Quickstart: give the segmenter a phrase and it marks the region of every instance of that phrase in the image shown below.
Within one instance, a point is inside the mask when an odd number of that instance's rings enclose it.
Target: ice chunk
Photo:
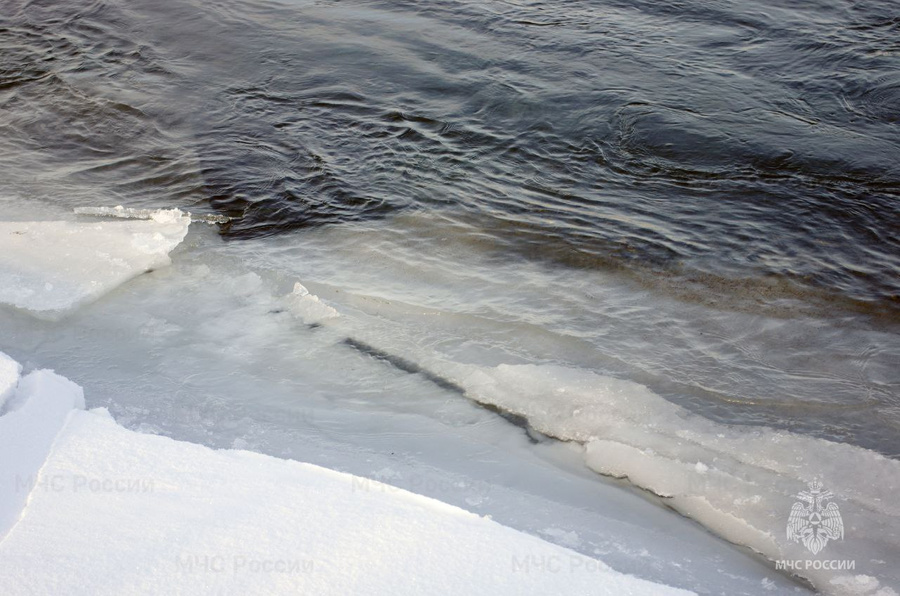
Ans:
[[[332,307],[320,301],[318,297],[310,293],[301,283],[297,282],[294,286],[292,293],[285,297],[285,301],[290,312],[299,318],[306,324],[310,325],[320,323],[325,320],[338,317],[340,313]]]
[[[160,213],[170,212],[175,210],[164,211],[149,209],[127,208],[120,205],[115,207],[75,207],[74,212],[79,215],[83,215],[99,217],[112,217],[126,219],[156,219]],[[212,224],[226,223],[234,218],[218,214],[195,214],[187,213],[191,220]]]
[[[18,382],[21,371],[21,365],[17,362],[5,354],[0,351],[0,415],[2,415],[6,401],[12,396]]]
[[[549,594],[662,595],[688,592],[617,573],[598,561],[438,501],[401,490],[373,490],[373,481],[311,465],[240,451],[223,451],[123,429],[104,412],[71,411],[48,456],[44,447],[37,451],[30,433],[10,434],[12,423],[0,429],[5,442],[0,454],[33,454],[32,462],[43,461],[40,477],[17,524],[0,543],[0,584],[8,595],[43,593],[120,594],[124,586],[138,586],[145,593],[336,594]],[[46,372],[26,377],[20,407],[0,420],[45,431],[56,427],[63,408],[84,406],[70,383]]]
[[[7,402],[5,415],[0,416],[0,540],[15,523],[19,516],[31,490],[38,484],[38,473],[50,450],[53,442],[73,408],[84,408],[83,392],[79,386],[51,371],[41,370],[32,372],[20,380],[15,393]]]
[[[428,365],[464,388],[469,397],[526,418],[532,427],[553,437],[584,443],[586,464],[602,474],[623,478],[666,499],[666,504],[734,543],[748,546],[775,561],[802,561],[800,568],[787,569],[812,581],[820,591],[830,594],[854,594],[865,585],[900,586],[900,568],[884,562],[895,560],[900,550],[900,463],[863,448],[765,428],[726,426],[690,413],[637,383],[598,375],[590,371],[550,365],[502,365],[492,368],[436,361]],[[847,518],[844,538],[831,539],[822,555],[835,563],[825,567],[805,546],[785,537],[792,508],[813,479],[832,492],[832,501]],[[851,562],[854,570],[872,578],[872,582],[848,582],[845,576]]]
[[[85,303],[95,299],[135,276],[147,271],[170,263],[168,254],[185,238],[190,222],[190,217],[178,210],[154,211],[148,220],[86,223],[57,221],[21,222],[0,222],[0,301],[47,318],[55,318]]]

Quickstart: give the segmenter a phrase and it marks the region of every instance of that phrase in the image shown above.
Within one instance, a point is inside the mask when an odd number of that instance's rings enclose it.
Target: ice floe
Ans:
[[[21,370],[21,365],[4,354],[0,353],[0,415],[4,410],[4,404],[13,393],[17,384]]]
[[[29,311],[44,318],[57,318],[85,303],[95,300],[135,276],[170,263],[169,254],[185,237],[191,220],[189,216],[177,209],[153,211],[146,220],[111,222],[34,221],[0,222],[0,302]]]

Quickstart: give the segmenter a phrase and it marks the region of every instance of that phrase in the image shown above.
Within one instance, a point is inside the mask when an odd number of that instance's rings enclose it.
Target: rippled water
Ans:
[[[176,206],[231,216],[219,233],[235,241],[239,258],[354,290],[470,314],[511,324],[498,334],[517,345],[525,323],[541,330],[527,357],[611,371],[654,387],[663,395],[724,421],[782,426],[895,453],[900,418],[898,325],[900,276],[900,21],[891,2],[762,4],[691,2],[294,2],[22,2],[5,0],[0,23],[0,159],[5,194],[21,206]],[[310,227],[342,223],[349,231],[311,235]],[[361,270],[339,252],[368,255]],[[525,274],[511,290],[504,278]],[[462,271],[477,260],[478,274]]]
[[[4,1],[0,34],[1,164],[9,187],[31,198],[94,204],[97,196],[127,204],[207,206],[237,218],[221,232],[239,239],[406,210],[440,210],[449,218],[477,226],[488,250],[587,269],[623,269],[648,283],[690,298],[747,302],[758,308],[787,297],[825,308],[858,310],[897,321],[900,283],[900,169],[900,20],[893,2],[804,2],[800,3],[678,2],[283,2],[36,2]]]

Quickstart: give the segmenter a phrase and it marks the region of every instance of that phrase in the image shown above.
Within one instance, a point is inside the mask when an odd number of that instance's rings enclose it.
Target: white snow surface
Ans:
[[[102,409],[86,412],[80,387],[48,370],[24,376],[0,422],[0,467],[4,474],[0,488],[0,519],[15,522],[11,528],[0,526],[0,583],[6,596],[41,594],[434,594],[603,594],[626,595],[683,594],[687,592],[615,572],[601,562],[519,532],[453,506],[402,490],[378,490],[380,483],[320,467],[244,451],[214,449],[123,429]]]
[[[89,222],[61,221],[20,221],[0,222],[0,302],[24,309],[44,318],[57,318],[85,303],[95,300],[128,280],[149,270],[170,264],[169,253],[185,238],[191,217],[177,209],[154,211],[144,220]]]

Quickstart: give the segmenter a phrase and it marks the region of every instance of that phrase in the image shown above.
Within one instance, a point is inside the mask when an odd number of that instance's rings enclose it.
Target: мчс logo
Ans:
[[[827,544],[831,540],[838,540],[843,539],[844,533],[843,521],[837,504],[830,500],[834,498],[834,494],[829,490],[823,490],[823,485],[817,479],[809,483],[809,491],[801,491],[797,496],[800,501],[793,503],[786,530],[788,541],[800,542],[815,555],[819,553]]]

